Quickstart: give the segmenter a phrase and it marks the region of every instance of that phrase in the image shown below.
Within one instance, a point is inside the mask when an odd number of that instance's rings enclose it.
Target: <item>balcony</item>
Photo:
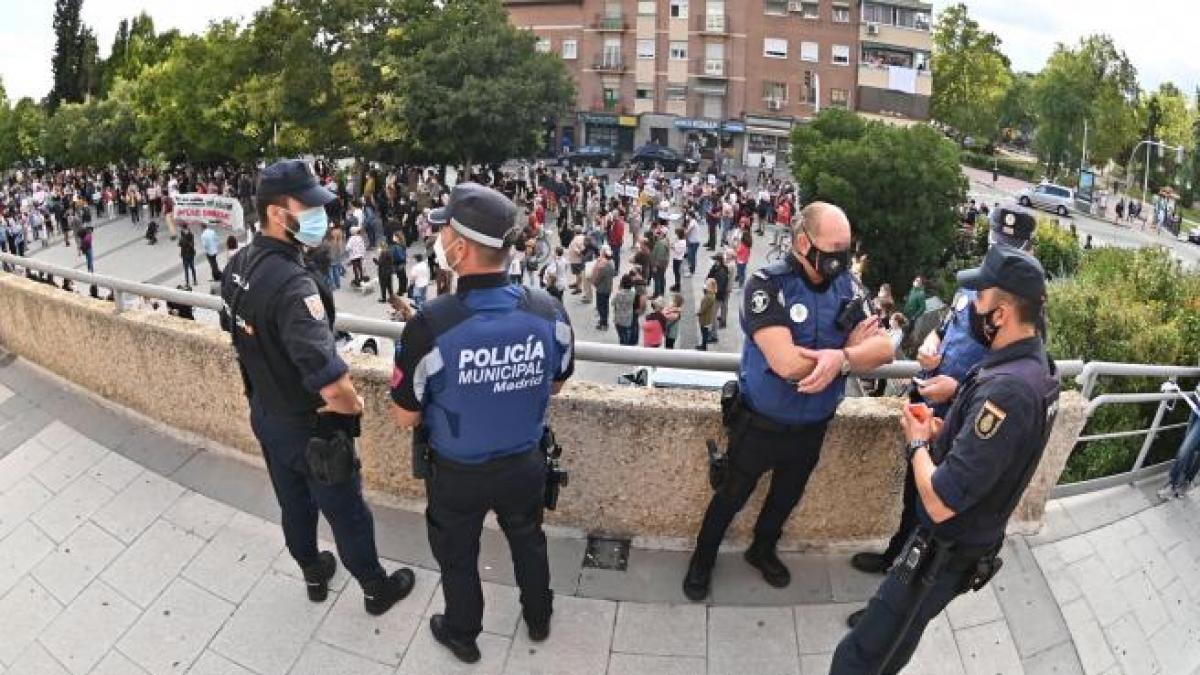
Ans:
[[[618,100],[610,99],[596,98],[593,101],[589,110],[596,112],[607,112],[619,114],[626,114],[627,110],[627,106]]]
[[[896,90],[906,93],[924,96],[932,96],[932,78],[930,72],[926,69],[919,70],[897,66],[875,65],[868,63],[860,63],[858,74],[858,86],[877,89]],[[908,83],[913,85],[909,91]]]
[[[693,59],[690,65],[691,77],[719,79],[727,79],[729,76],[730,63],[728,59],[703,58]]]
[[[625,32],[629,30],[630,26],[628,20],[623,16],[619,14],[615,15],[607,14],[597,14],[589,26],[592,30],[600,32]]]
[[[704,35],[726,35],[729,33],[731,24],[729,15],[723,14],[698,15],[694,21],[693,30]]]
[[[904,47],[912,50],[928,52],[932,50],[932,33],[927,29],[908,28],[889,24],[870,22],[863,22],[860,26],[860,40],[864,43]]]
[[[592,65],[594,71],[606,73],[624,73],[627,69],[627,63],[619,53],[603,52],[594,57]]]

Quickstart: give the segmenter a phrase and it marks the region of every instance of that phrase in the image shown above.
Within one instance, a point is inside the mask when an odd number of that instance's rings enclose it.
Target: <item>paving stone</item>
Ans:
[[[115,493],[106,486],[87,475],[83,475],[67,486],[29,519],[56,542],[62,542],[87,521],[89,517],[112,499]]]
[[[51,624],[40,636],[40,641],[54,657],[74,674],[79,675],[89,672],[114,645],[118,639],[138,617],[139,609],[114,589],[101,581],[96,581],[81,593]]]
[[[119,492],[125,489],[144,469],[138,464],[115,452],[110,452],[97,464],[88,470],[88,474],[114,491]]]
[[[1200,637],[1200,608],[1188,594],[1188,590],[1185,583],[1178,579],[1161,594],[1161,598],[1172,623],[1182,626],[1190,633]]]
[[[68,443],[55,455],[35,468],[31,475],[53,492],[59,492],[90,468],[97,464],[106,456],[108,449],[86,438],[81,437]]]
[[[703,672],[706,664],[703,658],[670,656],[656,656],[637,654],[628,654],[613,652],[610,657],[607,675],[692,675]]]
[[[160,519],[152,525],[102,573],[101,578],[141,607],[147,607],[180,572],[205,543],[200,539]]]
[[[91,523],[85,523],[40,562],[32,572],[33,577],[61,603],[69,603],[126,548],[118,540]]]
[[[958,596],[950,603],[946,610],[951,626],[956,630],[1004,619],[1004,614],[996,598],[993,586],[989,584],[976,592],[969,591]]]
[[[1184,541],[1167,552],[1165,556],[1168,563],[1179,579],[1184,581],[1189,586],[1195,586],[1200,583],[1200,541],[1190,539]]]
[[[34,479],[26,477],[11,488],[0,495],[0,539],[6,537],[21,525],[34,513],[44,506],[53,497],[52,493]]]
[[[240,602],[274,561],[284,545],[282,533],[278,526],[248,514],[238,513],[219,531],[211,539],[185,569],[183,575],[207,590],[232,602]]]
[[[118,649],[150,673],[184,673],[235,609],[233,605],[182,579],[176,579],[158,598],[118,643]]]
[[[394,666],[400,663],[405,647],[424,620],[424,614],[434,590],[438,587],[438,576],[434,572],[415,568],[416,584],[409,596],[402,600],[382,616],[372,616],[365,612],[362,591],[358,584],[350,584],[339,596],[317,631],[316,638],[339,649]],[[391,570],[394,565],[386,565]]]
[[[237,513],[233,508],[196,492],[188,491],[167,510],[162,518],[205,540],[209,540]]]
[[[1089,556],[1095,553],[1094,549],[1091,544],[1085,536],[1078,536],[1057,541],[1053,546],[1058,552],[1064,563],[1069,565]]]
[[[798,647],[800,655],[811,654],[832,653],[837,645],[847,632],[846,620],[848,615],[862,607],[861,603],[843,603],[841,604],[807,605],[794,607]]]
[[[793,609],[781,607],[711,607],[709,618],[708,653],[709,675],[755,673],[760,675],[795,674],[800,668]]]
[[[1160,590],[1168,586],[1175,577],[1174,569],[1170,566],[1150,534],[1146,533],[1128,541],[1128,548],[1133,557],[1140,563],[1141,570],[1149,577],[1155,586]]]
[[[90,675],[147,675],[146,671],[138,666],[116,650],[109,651],[98,665],[92,670]]]
[[[482,582],[484,609],[482,623],[483,631],[504,636],[513,636],[522,615],[522,610],[519,599],[519,589],[514,586]],[[445,602],[442,588],[439,584],[434,590],[425,611],[425,618],[444,612]]]
[[[1022,659],[1022,667],[1025,675],[1085,675],[1073,643],[1065,642],[1056,646],[1033,655]]]
[[[558,595],[575,595],[579,586],[581,565],[587,541],[580,539],[549,538],[547,551],[551,580],[550,587]],[[482,534],[479,562],[481,580],[510,585],[516,585],[511,558],[511,552],[502,533],[485,526]],[[396,558],[422,567],[438,569],[431,552],[429,565],[422,562],[427,546],[427,537],[423,517],[409,512],[410,516],[420,518],[421,522],[413,532],[419,533],[421,540],[416,551],[411,547],[402,553],[402,557]],[[377,535],[382,529],[377,525]],[[392,553],[385,553],[386,557],[391,557]]]
[[[800,662],[801,667],[800,670],[801,675],[826,675],[830,672],[833,658],[832,652],[827,654],[809,655],[801,655]]]
[[[332,673],[352,673],[356,675],[390,675],[393,669],[371,661],[358,656],[341,651],[315,641],[309,644],[289,673],[293,675],[326,675]]]
[[[1063,606],[1062,612],[1086,675],[1096,675],[1104,672],[1116,663],[1108,644],[1105,634],[1085,600],[1080,599]]]
[[[703,657],[707,654],[706,641],[707,610],[703,605],[671,605],[622,602],[618,607],[612,651],[633,654],[664,656]]]
[[[11,665],[11,672],[15,675],[70,675],[69,671],[64,668],[41,644],[35,642],[26,649],[15,663]]]
[[[1126,614],[1104,629],[1107,640],[1120,667],[1126,674],[1149,675],[1163,672],[1150,646],[1148,638],[1139,626],[1132,614]]]
[[[274,560],[271,569],[275,572],[287,575],[299,580],[303,580],[303,572],[285,547]],[[329,582],[329,587],[331,591],[340,593],[348,584],[352,578],[346,570],[344,565],[339,561],[334,577]],[[336,548],[333,543],[318,541],[319,550],[334,552],[336,556]]]
[[[1126,545],[1129,540],[1116,526],[1108,526],[1088,533],[1084,535],[1108,570],[1114,579],[1120,579],[1139,570],[1140,566],[1137,558],[1132,555]]]
[[[205,650],[196,662],[187,675],[255,675],[251,671],[210,650]]]
[[[792,580],[789,586],[781,589],[772,587],[766,583],[759,571],[744,561],[742,551],[720,554],[713,574],[711,604],[715,605],[760,606],[774,606],[804,604],[826,604],[832,602],[833,598],[829,559],[824,556],[807,556],[796,554],[781,554],[781,558],[791,571]]]
[[[160,475],[171,476],[199,452],[198,448],[163,434],[153,428],[143,427],[124,429],[113,433],[120,441],[111,446],[118,452],[132,461]],[[237,459],[228,460],[237,463]]]
[[[149,471],[145,471],[139,475],[122,491],[91,517],[93,521],[125,543],[131,543],[183,493],[183,488],[169,480]]]
[[[48,592],[28,576],[21,578],[11,590],[0,599],[0,633],[3,637],[0,641],[0,664],[16,662],[21,652],[27,648],[61,611],[62,607]]]
[[[54,543],[43,534],[35,526],[24,522],[0,542],[0,575],[0,594],[5,594],[24,576],[54,549]]]
[[[460,661],[434,639],[426,622],[416,633],[408,647],[396,675],[497,675],[502,672],[511,643],[511,638],[483,632],[476,641],[482,655],[481,660],[474,664],[466,664]]]
[[[1183,529],[1177,521],[1172,520],[1167,509],[1163,505],[1140,512],[1135,519],[1141,523],[1162,552],[1166,552],[1184,540]]]
[[[1003,620],[955,631],[955,637],[966,675],[1018,674],[1023,672],[1020,657],[1007,624]]]
[[[1128,611],[1124,598],[1115,580],[1098,558],[1093,556],[1072,564],[1068,569],[1072,579],[1080,588],[1084,597],[1101,626],[1110,625]]]
[[[1138,572],[1119,582],[1120,589],[1127,602],[1128,609],[1132,610],[1137,621],[1146,635],[1152,635],[1168,623],[1168,616],[1165,608],[1147,573]]]
[[[1153,505],[1151,501],[1145,494],[1130,486],[1121,487],[1089,494],[1066,498],[1060,500],[1074,522],[1084,531],[1088,531],[1111,524],[1141,511]]]
[[[614,600],[626,601],[683,604],[689,602],[682,592],[681,582],[688,564],[688,554],[675,551],[656,551],[633,547],[630,552],[627,571],[593,569],[581,569],[579,580],[579,595]]]
[[[1189,635],[1184,627],[1174,624],[1168,624],[1150,637],[1150,647],[1161,668],[1163,673],[1193,673],[1200,665],[1200,641]]]
[[[0,460],[0,493],[6,492],[32,472],[38,466],[53,456],[53,452],[34,439],[30,438]]]
[[[1004,541],[1001,553],[1005,564],[1003,569],[990,584],[1009,624],[1020,657],[1026,658],[1066,641],[1069,635],[1059,609],[1037,562],[1024,539],[1019,536]]]
[[[49,449],[56,452],[62,450],[68,445],[78,440],[85,438],[81,433],[59,420],[55,420],[50,423],[33,438]]]
[[[923,675],[964,675],[965,671],[958,644],[945,612],[943,612],[927,625],[909,666],[902,672]]]
[[[526,630],[519,628],[514,639],[504,673],[512,675],[535,673],[543,675],[557,674],[574,675],[604,674],[607,666],[616,615],[617,602],[560,596],[555,598],[551,638],[543,643],[533,643],[528,639]]]
[[[832,600],[839,603],[853,602],[863,603],[872,598],[880,586],[885,577],[881,575],[864,573],[852,567],[849,563],[849,557],[836,556],[829,559],[829,566],[832,588]]]
[[[202,451],[192,453],[182,466],[170,473],[158,472],[170,476],[172,480],[184,486],[234,508],[279,523],[279,506],[265,470],[257,468],[239,460]],[[377,521],[376,530],[380,531],[380,525]]]
[[[268,572],[240,605],[211,643],[210,649],[262,675],[281,675],[287,671],[300,654],[332,603],[312,603],[307,598],[304,583],[284,575]]]
[[[0,456],[7,455],[17,447],[32,438],[52,420],[51,416],[45,411],[36,408],[21,415],[19,419],[11,420],[4,424],[3,431],[0,435]]]

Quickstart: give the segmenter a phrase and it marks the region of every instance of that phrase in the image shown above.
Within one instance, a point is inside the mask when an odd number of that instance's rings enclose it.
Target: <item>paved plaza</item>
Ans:
[[[296,568],[284,550],[275,503],[263,469],[99,401],[11,355],[0,361],[0,639],[0,675],[190,673],[197,675],[311,673],[609,673],[738,673],[825,673],[846,616],[872,594],[880,578],[854,572],[843,555],[784,555],[796,576],[791,588],[768,588],[734,551],[721,554],[712,606],[687,604],[678,589],[687,553],[633,548],[627,572],[583,568],[584,540],[552,531],[550,553],[557,599],[552,638],[537,646],[526,639],[506,546],[494,528],[484,531],[481,560],[487,603],[482,663],[466,669],[431,639],[426,620],[442,606],[438,580],[419,513],[375,505],[379,546],[390,567],[403,563],[418,568],[414,593],[382,618],[364,614],[359,589],[340,572],[327,603],[309,604]],[[1051,502],[1044,531],[1034,538],[1013,537],[1005,544],[1005,568],[991,586],[958,599],[930,627],[907,674],[1075,673],[1132,675],[1200,673],[1200,513],[1193,497],[1158,505],[1147,485]]]

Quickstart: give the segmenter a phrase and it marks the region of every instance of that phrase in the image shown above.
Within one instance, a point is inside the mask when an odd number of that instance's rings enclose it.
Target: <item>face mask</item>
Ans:
[[[825,252],[818,249],[812,241],[811,236],[806,234],[809,238],[809,250],[804,257],[825,281],[831,281],[846,271],[849,261],[849,251]]]
[[[307,247],[314,248],[320,245],[328,230],[328,219],[324,207],[319,206],[306,209],[298,213],[288,212],[296,219],[298,226],[295,231],[288,229],[296,240]]]
[[[448,258],[448,254],[443,244],[441,234],[435,236],[434,247],[434,252],[443,267],[452,272],[455,272],[454,267],[461,262],[461,258],[454,263],[451,263]]]
[[[978,312],[975,302],[971,302],[968,307],[969,329],[974,339],[985,347],[990,348],[998,332],[999,328],[992,323],[993,316],[998,308],[994,308],[986,313]]]

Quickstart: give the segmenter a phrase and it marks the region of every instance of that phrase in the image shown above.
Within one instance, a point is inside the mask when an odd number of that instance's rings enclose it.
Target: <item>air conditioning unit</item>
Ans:
[[[802,0],[788,0],[788,12],[802,13],[804,8]]]
[[[867,31],[868,35],[874,36],[878,36],[880,31],[880,24],[876,22],[869,22],[867,25]]]
[[[778,111],[782,109],[783,105],[782,100],[778,99],[767,99],[767,108],[772,111]]]

